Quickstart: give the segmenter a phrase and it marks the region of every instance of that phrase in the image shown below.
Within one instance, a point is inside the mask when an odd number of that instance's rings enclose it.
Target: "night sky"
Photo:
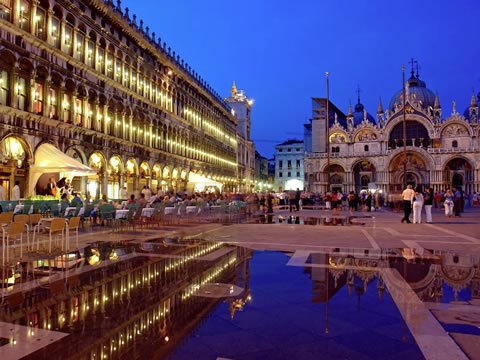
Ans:
[[[469,104],[472,90],[480,93],[480,46],[479,27],[480,1],[472,0],[391,1],[371,0],[306,0],[292,1],[250,0],[236,1],[214,0],[178,0],[174,1],[156,0],[122,1],[122,8],[128,7],[133,14],[166,42],[222,96],[227,97],[233,81],[255,101],[252,113],[252,137],[259,152],[264,156],[272,157],[275,143],[291,138],[303,138],[303,125],[311,116],[311,97],[325,97],[325,71],[330,71],[330,100],[346,113],[350,100],[354,105],[357,100],[357,85],[361,90],[361,101],[372,115],[376,116],[380,96],[385,110],[394,93],[401,88],[401,65],[405,63],[408,79],[410,68],[409,61],[412,56],[420,63],[420,77],[434,93],[438,92],[444,117],[452,112],[452,99],[457,102],[457,111],[462,113]]]

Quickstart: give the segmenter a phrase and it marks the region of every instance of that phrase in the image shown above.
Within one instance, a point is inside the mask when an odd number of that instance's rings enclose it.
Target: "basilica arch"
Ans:
[[[474,167],[470,161],[470,160],[462,156],[454,156],[447,160],[442,167],[443,171],[443,181],[445,186],[449,188],[453,188],[453,187],[462,189],[468,192],[473,192],[474,176]]]
[[[430,170],[433,169],[433,159],[430,164],[428,160],[418,151],[411,151],[407,151],[406,161],[403,152],[399,152],[389,161],[389,188],[390,192],[399,192],[403,190],[404,176],[404,167],[406,162],[406,184],[416,187],[425,188],[425,186],[430,185]]]
[[[356,193],[360,193],[360,191],[364,189],[368,189],[368,183],[374,183],[377,181],[376,176],[377,167],[369,160],[364,159],[359,161],[358,161],[352,166],[352,170],[354,182],[354,185]]]

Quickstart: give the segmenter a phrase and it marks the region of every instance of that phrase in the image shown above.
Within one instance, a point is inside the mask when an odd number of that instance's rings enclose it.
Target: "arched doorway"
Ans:
[[[25,165],[29,156],[29,149],[23,139],[15,136],[9,136],[0,141],[0,162],[2,163],[0,167],[0,186],[3,186],[5,191],[6,199],[11,199],[11,192],[17,180],[19,183],[21,197],[26,197],[26,167]]]
[[[341,165],[335,164],[333,164],[329,166],[330,177],[329,181],[330,185],[330,189],[326,189],[329,191],[343,191],[343,186],[345,182],[345,170]],[[326,166],[324,172],[326,176],[328,172],[328,169]]]
[[[103,195],[103,191],[104,191],[102,186],[104,178],[106,171],[106,163],[105,158],[103,154],[99,152],[95,152],[91,154],[88,164],[90,168],[97,170],[97,174],[93,175],[89,175],[87,181],[87,190],[93,198],[99,198]]]
[[[119,199],[119,194],[121,178],[123,171],[123,162],[119,156],[116,155],[111,157],[108,168],[108,185],[107,190],[109,199]]]
[[[376,183],[376,169],[374,165],[369,161],[365,160],[357,163],[353,168],[354,177],[355,185],[355,190],[358,194],[363,190],[367,190],[370,183]]]
[[[390,180],[389,191],[395,193],[403,192],[405,171],[405,163],[406,165],[406,183],[414,187],[425,188],[429,183],[429,173],[424,159],[418,154],[414,152],[407,152],[406,161],[403,152],[393,158],[390,164],[389,169]]]
[[[138,190],[137,181],[139,173],[138,170],[138,165],[135,159],[132,158],[127,161],[126,165],[126,169],[125,173],[126,179],[125,178],[128,193],[131,194]]]
[[[466,159],[462,158],[454,158],[449,160],[445,166],[443,178],[445,186],[450,188],[455,187],[470,192],[472,191],[473,175],[473,170],[471,165]]]

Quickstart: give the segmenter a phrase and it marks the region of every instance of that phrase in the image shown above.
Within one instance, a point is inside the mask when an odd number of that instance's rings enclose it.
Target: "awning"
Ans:
[[[76,176],[85,176],[97,174],[97,171],[83,164],[64,153],[51,144],[46,143],[39,146],[35,153],[35,161],[34,165],[30,167],[29,193],[32,194],[38,180],[42,174],[51,173],[59,173],[61,178],[62,177],[72,178]]]
[[[205,177],[192,172],[191,172],[188,179],[189,183],[205,185],[203,186],[208,187],[215,186],[217,187],[222,188],[223,184],[221,183]]]

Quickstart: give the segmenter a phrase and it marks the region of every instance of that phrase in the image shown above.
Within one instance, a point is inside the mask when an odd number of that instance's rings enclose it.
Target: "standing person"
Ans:
[[[453,200],[453,193],[448,189],[445,194],[445,199],[444,203],[445,211],[445,216],[447,217],[451,217],[453,214],[453,209],[454,205]]]
[[[47,185],[46,191],[46,195],[56,196],[57,194],[57,187],[54,176],[51,176]]]
[[[416,224],[420,224],[421,222],[421,216],[424,199],[423,195],[419,189],[417,188],[415,192],[415,195],[413,203],[413,223]]]
[[[479,197],[477,193],[475,192],[474,191],[472,199],[473,201],[473,207],[477,207],[479,201]]]
[[[127,200],[128,198],[128,193],[126,187],[127,186],[123,186],[121,190],[120,189],[120,193],[119,195],[121,200]]]
[[[354,211],[355,209],[355,195],[353,191],[350,191],[349,196],[348,194],[348,199],[349,209],[350,211]]]
[[[12,200],[17,201],[21,200],[20,199],[20,189],[19,184],[21,183],[17,180],[16,182],[15,180],[15,185],[12,190]]]
[[[408,185],[406,189],[402,192],[402,198],[404,209],[404,216],[401,221],[403,223],[405,220],[407,223],[411,223],[411,222],[409,218],[412,210],[412,206],[413,198],[415,193],[413,190],[411,185]]]
[[[460,217],[460,214],[462,210],[462,194],[460,190],[456,188],[453,188],[453,202],[455,214],[455,217]]]
[[[367,211],[370,212],[371,212],[372,204],[372,196],[371,192],[368,192],[366,199],[366,203]]]
[[[267,198],[268,210],[267,212],[269,213],[273,213],[273,203],[274,197],[272,193],[273,192],[268,192]]]
[[[295,211],[295,193],[293,191],[289,191],[288,194],[289,212]]]
[[[331,208],[332,197],[330,193],[331,192],[327,192],[324,197],[325,202],[325,206],[326,210],[330,210],[332,207]]]
[[[428,187],[425,191],[424,202],[425,211],[426,215],[426,223],[432,223],[432,215],[433,195],[433,189],[429,188]]]
[[[337,206],[338,196],[336,191],[334,191],[331,197],[331,206],[333,210],[334,215],[335,214],[337,210]]]
[[[0,201],[5,201],[6,199],[6,192],[3,186],[3,185],[0,184]]]
[[[146,201],[149,202],[151,197],[151,192],[147,186],[144,186],[142,191],[141,193],[143,194]]]
[[[343,195],[341,191],[338,191],[337,194],[337,209],[340,211],[342,211],[343,207]]]
[[[263,193],[260,196],[260,211],[265,212],[265,197]]]
[[[442,194],[441,196],[440,192],[436,192],[438,193],[435,193],[434,197],[435,203],[435,208],[440,208],[441,206]]]
[[[300,211],[300,202],[301,192],[298,187],[295,194],[295,200],[296,210],[299,211]]]

